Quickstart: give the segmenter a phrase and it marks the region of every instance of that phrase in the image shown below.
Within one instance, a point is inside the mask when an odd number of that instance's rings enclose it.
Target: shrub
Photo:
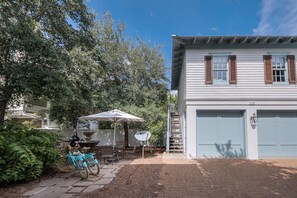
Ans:
[[[6,124],[0,127],[0,183],[8,183],[20,181],[25,181],[29,180],[34,179],[40,176],[45,169],[51,168],[58,158],[59,154],[59,150],[55,147],[58,140],[62,137],[61,133],[56,131],[47,131],[38,129],[28,128],[27,127],[10,123],[6,123]]]

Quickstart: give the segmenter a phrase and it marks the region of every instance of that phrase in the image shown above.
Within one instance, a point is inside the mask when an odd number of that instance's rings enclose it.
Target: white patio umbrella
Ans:
[[[114,131],[113,144],[113,148],[115,145],[115,141],[116,127],[116,123],[121,122],[132,122],[130,121],[137,122],[144,122],[144,120],[143,119],[138,117],[124,112],[116,109],[113,110],[99,113],[85,116],[80,117],[79,119],[89,120],[104,121],[113,121],[114,123]]]

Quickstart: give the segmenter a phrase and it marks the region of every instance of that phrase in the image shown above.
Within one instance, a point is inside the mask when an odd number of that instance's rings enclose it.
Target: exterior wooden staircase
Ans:
[[[170,120],[170,134],[171,134],[169,138],[170,143],[169,144],[169,152],[174,153],[183,153],[183,139],[181,129],[181,125],[178,113],[174,112],[171,112],[170,115],[171,119]]]

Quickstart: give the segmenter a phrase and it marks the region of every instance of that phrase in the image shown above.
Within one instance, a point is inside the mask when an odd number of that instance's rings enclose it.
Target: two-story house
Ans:
[[[172,90],[178,90],[179,101],[178,108],[181,124],[184,146],[184,152],[188,158],[231,156],[240,156],[250,159],[256,159],[266,157],[297,157],[297,91],[296,76],[297,36],[174,36],[172,38]]]

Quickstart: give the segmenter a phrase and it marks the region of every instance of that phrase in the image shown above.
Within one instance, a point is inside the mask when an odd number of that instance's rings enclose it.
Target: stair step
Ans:
[[[173,140],[169,142],[171,143],[183,143],[182,139],[177,139],[179,140]]]
[[[181,143],[177,143],[179,144],[170,144],[173,145],[169,147],[182,147],[183,144]]]
[[[183,144],[183,142],[179,140],[175,141],[170,141],[171,144]]]
[[[181,135],[177,135],[176,136],[172,136],[171,135],[170,140],[178,140],[183,139]]]
[[[170,150],[169,149],[169,153],[183,153],[183,151],[179,151],[178,149],[178,151],[172,150],[174,151]]]
[[[172,126],[172,130],[180,130],[180,127],[178,127],[174,126],[173,128]]]
[[[179,145],[184,143],[182,142],[170,142],[171,145],[174,145],[172,144],[177,145],[178,144]]]
[[[176,133],[175,134],[171,134],[170,138],[176,138],[174,137],[178,138],[182,138],[182,134]]]
[[[183,147],[170,147],[169,150],[183,150]]]
[[[183,151],[183,149],[181,148],[178,149],[170,148],[169,151]]]
[[[173,122],[172,121],[171,126],[176,125],[181,125],[181,123],[179,122]]]
[[[183,141],[179,140],[174,140],[170,141],[170,143],[183,144]]]
[[[171,145],[170,148],[173,149],[183,149],[183,146],[177,145]]]
[[[170,142],[182,142],[182,139],[178,138],[179,139],[170,139]]]

